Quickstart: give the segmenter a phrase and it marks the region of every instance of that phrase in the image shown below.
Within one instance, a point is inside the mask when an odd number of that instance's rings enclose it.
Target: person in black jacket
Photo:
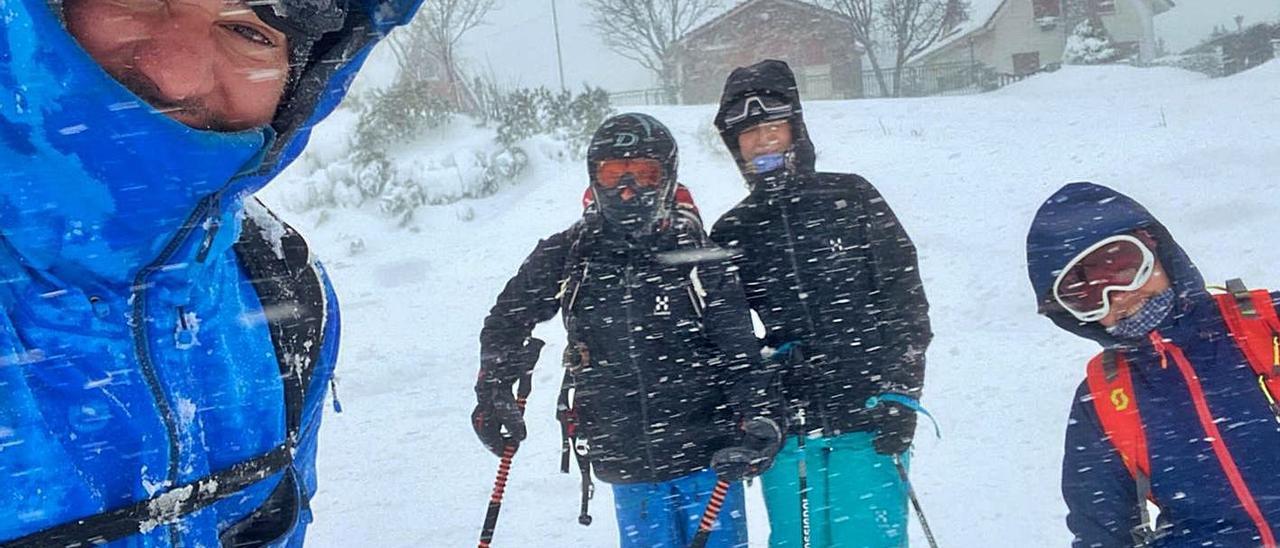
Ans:
[[[577,448],[587,447],[586,455],[598,478],[612,484],[622,546],[686,546],[691,539],[718,477],[709,467],[715,454],[721,475],[740,477],[766,469],[781,443],[782,431],[763,408],[769,377],[761,365],[742,288],[726,254],[707,241],[697,216],[676,207],[676,145],[668,130],[654,118],[639,114],[622,114],[606,120],[593,137],[587,154],[593,200],[582,219],[566,230],[541,241],[505,287],[485,320],[481,336],[481,365],[473,423],[480,440],[496,454],[525,436],[525,428],[511,387],[535,365],[541,342],[530,337],[534,326],[561,313],[569,337],[564,359],[574,391],[572,415]],[[735,481],[708,546],[745,546],[747,538],[742,487]]]
[[[925,350],[932,337],[914,246],[884,199],[872,185],[858,175],[816,172],[814,147],[808,136],[793,73],[783,61],[768,60],[734,71],[727,80],[715,123],[747,182],[751,193],[715,223],[710,238],[735,255],[749,304],[766,326],[765,345],[778,350],[774,358],[785,365],[784,391],[796,414],[789,432],[798,436],[787,441],[775,467],[762,477],[771,524],[771,547],[801,544],[805,521],[809,521],[809,546],[906,546],[906,495],[894,459],[905,460],[916,427],[914,409],[922,388]],[[797,495],[799,460],[806,459],[809,491]],[[801,516],[807,501],[814,515]]]

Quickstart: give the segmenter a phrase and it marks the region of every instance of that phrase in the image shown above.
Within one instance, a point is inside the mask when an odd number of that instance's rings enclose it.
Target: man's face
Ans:
[[[739,149],[744,160],[749,162],[757,157],[769,154],[785,153],[791,146],[792,142],[791,124],[786,120],[761,123],[739,132],[738,137]]]
[[[64,10],[67,28],[94,60],[108,73],[157,110],[186,125],[200,129],[235,131],[264,126],[272,120],[288,76],[288,45],[284,34],[264,23],[249,7],[240,1],[215,0],[66,0]]]

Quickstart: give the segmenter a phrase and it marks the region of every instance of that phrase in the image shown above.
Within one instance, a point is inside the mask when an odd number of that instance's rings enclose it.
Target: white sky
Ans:
[[[502,83],[535,87],[541,85],[554,89],[559,87],[551,6],[551,0],[500,0],[500,8],[489,15],[489,24],[476,28],[466,38],[463,50],[470,63],[471,70],[492,71]],[[584,81],[616,92],[653,86],[651,74],[639,65],[608,50],[593,29],[589,27],[590,14],[580,0],[556,0],[559,15],[566,85],[573,90],[580,89]]]

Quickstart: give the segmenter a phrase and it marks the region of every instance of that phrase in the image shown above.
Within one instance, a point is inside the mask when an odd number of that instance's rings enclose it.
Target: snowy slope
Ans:
[[[937,338],[930,349],[924,402],[943,423],[941,441],[921,429],[913,464],[916,486],[936,534],[945,546],[1056,546],[1069,542],[1057,485],[1065,424],[1072,394],[1096,345],[1070,336],[1037,316],[1025,270],[1024,238],[1036,206],[1065,181],[1092,180],[1130,193],[1162,219],[1211,281],[1239,275],[1255,286],[1280,287],[1280,250],[1272,243],[1280,193],[1280,62],[1225,80],[1208,80],[1171,70],[1118,67],[1067,67],[991,94],[964,97],[808,103],[807,115],[822,169],[862,173],[882,191],[917,244]],[[566,227],[577,217],[586,166],[538,151],[523,182],[487,199],[423,210],[409,231],[367,210],[340,210],[329,213],[285,213],[309,238],[333,275],[345,316],[339,390],[346,413],[326,417],[320,452],[320,486],[310,540],[314,546],[473,546],[482,520],[497,461],[475,440],[468,423],[482,317],[500,289],[538,239]],[[517,456],[495,542],[501,546],[611,546],[616,542],[608,487],[601,484],[593,505],[596,523],[587,529],[576,524],[578,477],[558,473],[559,431],[553,417],[564,331],[551,321],[537,332],[547,342],[529,405],[530,438]],[[745,195],[741,179],[709,127],[713,108],[701,106],[647,108],[673,128],[682,150],[682,176],[710,221]],[[765,546],[767,521],[758,499],[750,503],[753,546]],[[264,193],[268,202],[283,203],[305,183],[297,178],[280,182]],[[316,131],[319,141],[339,139],[322,127]],[[351,255],[351,241],[364,242],[364,252]],[[925,545],[913,523],[913,544]]]

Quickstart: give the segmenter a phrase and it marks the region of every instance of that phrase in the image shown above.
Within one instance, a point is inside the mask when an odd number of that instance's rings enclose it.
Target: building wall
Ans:
[[[1128,53],[1139,53],[1145,40],[1151,52],[1143,56],[1143,61],[1149,61],[1154,55],[1154,36],[1153,21],[1149,21],[1151,7],[1148,0],[1115,0],[1115,12],[1110,14],[1104,14],[1100,17],[1104,26],[1110,34],[1114,43],[1120,46]],[[1145,30],[1144,23],[1149,27]]]
[[[680,59],[681,99],[684,104],[718,103],[726,78],[733,69],[771,58],[786,61],[796,73],[802,95],[807,99],[859,97],[860,53],[851,34],[841,21],[816,11],[796,6],[787,2],[764,0],[756,3],[728,18],[713,22],[714,26],[702,30],[685,44]]]

